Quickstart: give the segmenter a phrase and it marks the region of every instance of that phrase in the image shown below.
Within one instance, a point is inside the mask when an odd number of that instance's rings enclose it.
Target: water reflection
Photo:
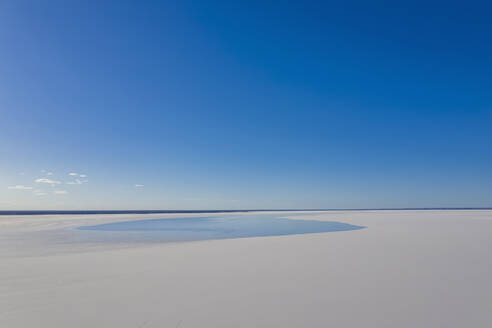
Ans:
[[[136,241],[140,240],[161,241],[185,241],[218,239],[289,235],[357,230],[365,227],[338,222],[332,222],[309,220],[286,219],[270,215],[247,216],[220,217],[175,218],[171,219],[154,219],[118,222],[89,226],[82,226],[77,229],[88,231],[111,232],[111,239],[129,240]]]

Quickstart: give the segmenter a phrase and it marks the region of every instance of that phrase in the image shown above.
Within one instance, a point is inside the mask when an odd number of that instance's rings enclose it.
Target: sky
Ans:
[[[41,1],[9,0],[0,1],[0,209],[202,209],[444,207],[492,207],[492,10],[491,2],[383,1],[88,1]]]

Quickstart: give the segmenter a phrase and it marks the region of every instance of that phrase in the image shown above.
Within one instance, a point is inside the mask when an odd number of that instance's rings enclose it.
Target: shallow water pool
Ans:
[[[78,230],[93,231],[109,234],[113,238],[133,240],[174,241],[185,241],[254,237],[265,236],[275,236],[332,232],[355,230],[361,229],[365,227],[339,222],[289,219],[267,215],[246,216],[222,217],[171,218],[167,219],[153,219],[118,222],[79,227]]]

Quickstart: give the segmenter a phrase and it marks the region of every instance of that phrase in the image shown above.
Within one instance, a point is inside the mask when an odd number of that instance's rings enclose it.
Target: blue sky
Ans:
[[[413,2],[344,1],[334,2],[194,1],[172,2],[154,1],[7,1],[0,3],[0,209],[175,209],[431,207],[492,207],[492,24],[489,19],[492,5],[485,2]]]

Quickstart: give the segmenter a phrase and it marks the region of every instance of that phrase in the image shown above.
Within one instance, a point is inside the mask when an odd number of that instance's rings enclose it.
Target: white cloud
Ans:
[[[86,178],[88,176],[84,174],[80,174],[79,177],[84,178]]]
[[[15,186],[9,186],[8,189],[21,190],[29,190],[33,189],[32,187],[28,186],[21,185],[17,185]]]
[[[52,180],[45,178],[40,178],[35,180],[36,183],[45,183],[54,185],[55,184],[61,184],[61,182],[59,181]]]
[[[54,194],[61,194],[59,195],[64,194],[68,194],[68,192],[64,190],[56,190],[55,189]]]
[[[75,181],[71,181],[67,182],[67,184],[72,185],[79,185],[85,182],[78,179],[73,180]]]
[[[67,175],[74,176],[78,176],[78,174],[76,173],[72,173],[74,172],[70,173]]]
[[[142,184],[135,184],[136,189],[137,188],[141,188],[145,186]]]
[[[41,190],[34,190],[33,193],[37,196],[42,196],[47,195],[46,193]]]
[[[52,174],[54,173],[50,172],[45,173],[49,176],[54,175]]]

